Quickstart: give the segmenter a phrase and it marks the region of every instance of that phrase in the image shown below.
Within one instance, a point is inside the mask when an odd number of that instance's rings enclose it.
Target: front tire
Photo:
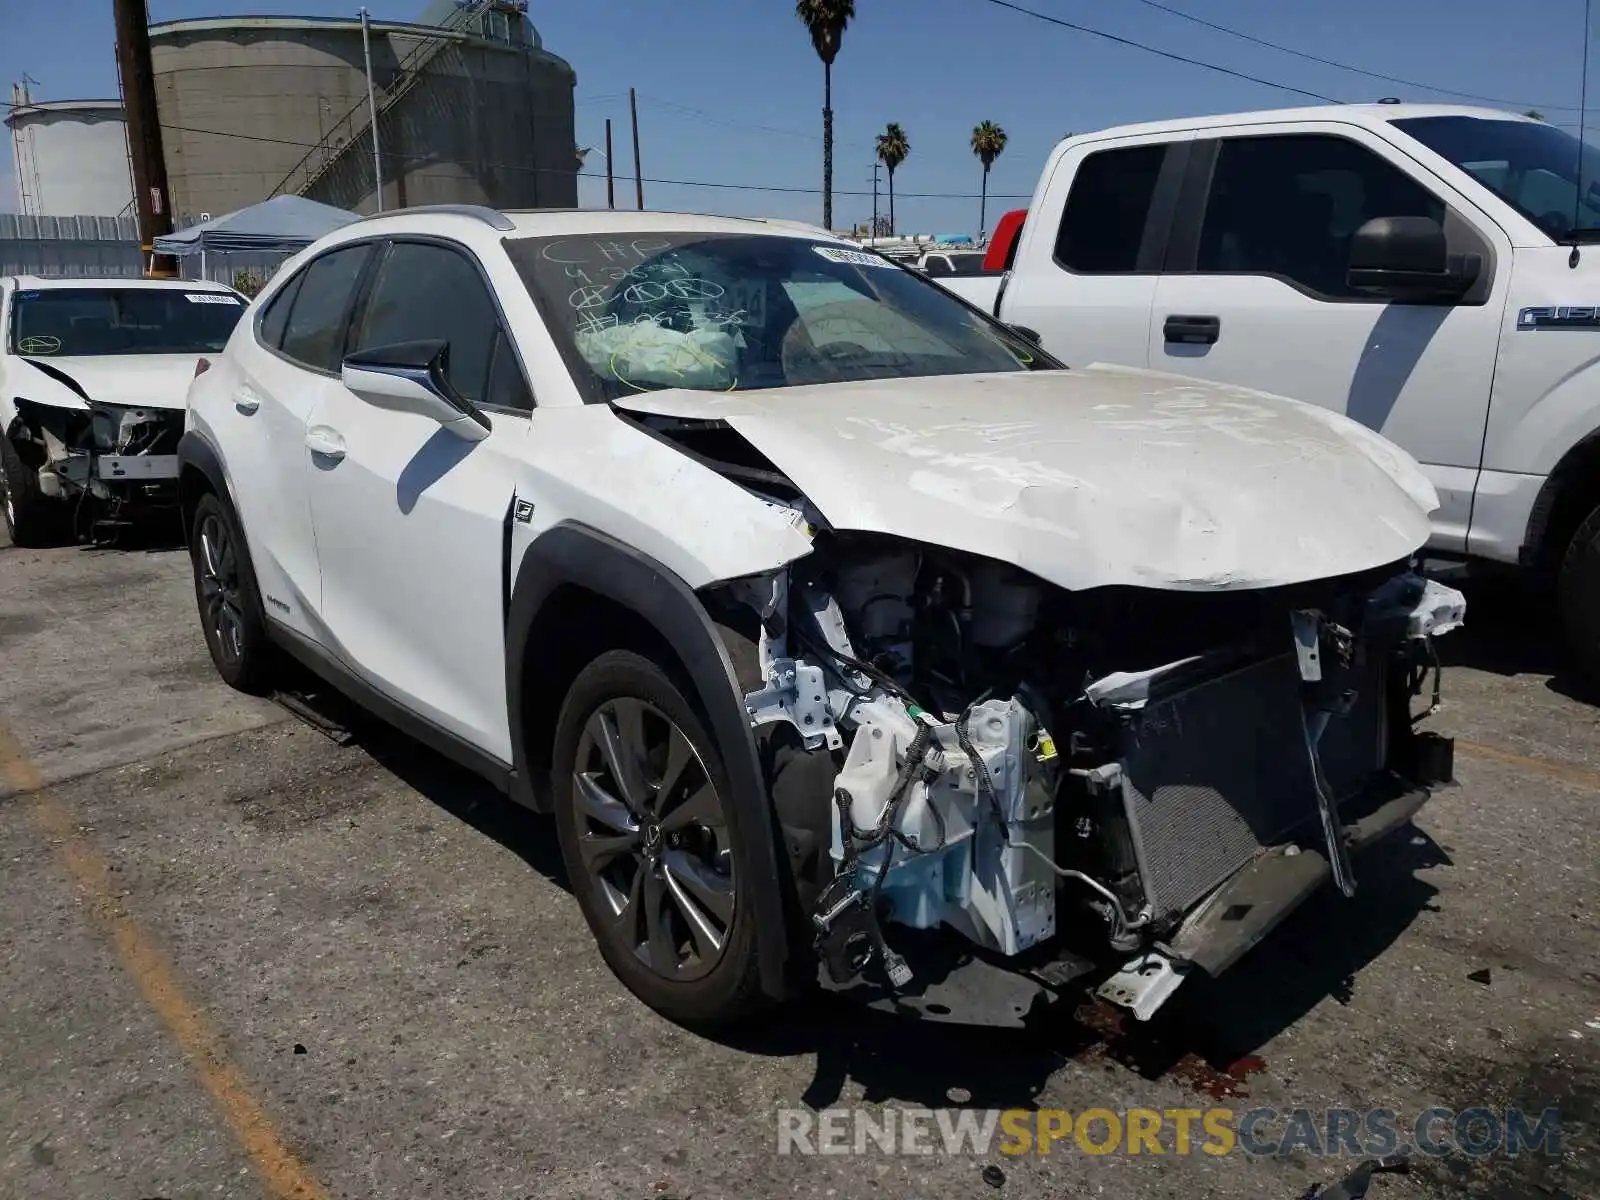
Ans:
[[[762,1006],[755,930],[742,866],[747,860],[727,821],[732,794],[720,752],[685,694],[657,664],[629,650],[604,653],[581,671],[570,689],[558,721],[553,754],[553,789],[558,834],[572,889],[609,967],[636,996],[671,1020],[690,1025],[727,1024]]]
[[[0,432],[0,482],[5,496],[0,506],[9,539],[13,545],[24,548],[43,548],[60,544],[63,540],[66,510],[61,501],[43,494],[39,489],[38,474],[24,465],[11,439]]]
[[[237,690],[259,695],[269,690],[276,664],[274,650],[267,633],[259,595],[245,542],[229,510],[210,492],[199,499],[189,531],[189,544],[200,620],[212,661],[223,680]]]

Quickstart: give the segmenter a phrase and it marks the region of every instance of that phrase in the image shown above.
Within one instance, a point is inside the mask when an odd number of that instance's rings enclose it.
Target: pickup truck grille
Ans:
[[[1183,912],[1268,846],[1281,843],[1297,828],[1317,820],[1317,801],[1300,723],[1300,677],[1293,651],[1154,698],[1123,726],[1123,801],[1139,859],[1146,895],[1159,919]],[[1383,666],[1379,662],[1358,668],[1358,700],[1347,716],[1332,718],[1321,742],[1322,769],[1341,799],[1360,789],[1383,764],[1385,753]]]

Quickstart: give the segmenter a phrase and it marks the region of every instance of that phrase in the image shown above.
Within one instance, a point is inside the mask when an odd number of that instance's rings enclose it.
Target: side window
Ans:
[[[315,260],[304,270],[290,308],[281,346],[282,354],[308,367],[329,372],[338,372],[344,348],[346,326],[352,297],[372,250],[371,245],[363,244],[334,251]]]
[[[927,258],[924,263],[924,270],[931,277],[949,276],[954,274],[950,260],[944,256],[935,255]]]
[[[474,402],[487,402],[491,357],[499,330],[499,318],[492,299],[476,265],[461,252],[436,244],[396,242],[379,268],[354,343],[362,349],[412,341],[442,339],[449,343],[448,377],[458,392]]]
[[[493,348],[487,388],[484,404],[524,411],[532,410],[532,401],[515,354],[505,334],[497,330]]]
[[[1282,135],[1224,140],[1219,147],[1200,236],[1196,267],[1199,273],[1245,273],[1277,276],[1324,297],[1367,297],[1348,286],[1346,278],[1350,238],[1361,225],[1375,217],[1421,216],[1443,223],[1446,206],[1408,175],[1357,143],[1331,135]]]
[[[259,339],[274,350],[280,348],[294,298],[306,274],[303,270],[281,288],[269,303],[259,322]]]
[[[1089,274],[1131,273],[1137,270],[1138,256],[1156,186],[1166,152],[1164,144],[1092,152],[1079,166],[1071,186],[1056,243],[1055,258],[1073,272]]]

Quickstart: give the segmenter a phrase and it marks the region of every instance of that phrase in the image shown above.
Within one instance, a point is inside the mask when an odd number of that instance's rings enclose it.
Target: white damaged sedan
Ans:
[[[511,213],[449,207],[373,217],[331,234],[286,265],[194,387],[178,458],[201,623],[217,669],[235,687],[266,687],[285,652],[534,810],[552,813],[577,902],[613,970],[644,1001],[682,1022],[728,1021],[817,983],[905,1013],[1010,1024],[1065,989],[1087,986],[1146,1019],[1191,975],[1224,971],[1318,887],[1357,888],[1357,851],[1405,825],[1452,768],[1450,741],[1414,730],[1412,703],[1438,671],[1432,640],[1463,621],[1463,598],[1416,572],[1436,494],[1405,453],[1345,418],[1287,399],[1130,369],[1063,370],[1032,343],[911,272],[805,226],[669,214]]]
[[[41,547],[74,535],[87,541],[106,537],[153,509],[176,502],[177,442],[182,433],[184,396],[202,355],[222,350],[247,300],[235,290],[204,282],[113,278],[0,276],[0,489],[7,532],[15,545]]]

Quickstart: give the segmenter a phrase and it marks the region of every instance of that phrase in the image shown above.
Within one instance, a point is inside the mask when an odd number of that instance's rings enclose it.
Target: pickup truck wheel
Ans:
[[[1581,524],[1568,545],[1560,570],[1557,587],[1560,612],[1565,640],[1580,669],[1589,681],[1600,683],[1600,507],[1596,507]]]
[[[689,1025],[724,1024],[746,1016],[761,1005],[755,932],[746,889],[738,887],[743,848],[734,844],[727,816],[731,790],[718,748],[682,691],[656,663],[629,650],[604,653],[578,674],[558,718],[553,754],[555,810],[558,834],[572,889],[609,967],[636,996],[670,1019]]]
[[[39,489],[37,473],[24,464],[10,439],[0,433],[0,488],[5,496],[0,506],[9,538],[13,545],[26,548],[40,548],[59,544],[64,538],[66,509],[60,500],[43,495]]]
[[[198,610],[207,646],[217,671],[226,683],[238,690],[260,695],[268,690],[275,668],[274,649],[267,634],[259,595],[245,542],[228,510],[213,494],[201,496],[191,524],[189,540]]]

